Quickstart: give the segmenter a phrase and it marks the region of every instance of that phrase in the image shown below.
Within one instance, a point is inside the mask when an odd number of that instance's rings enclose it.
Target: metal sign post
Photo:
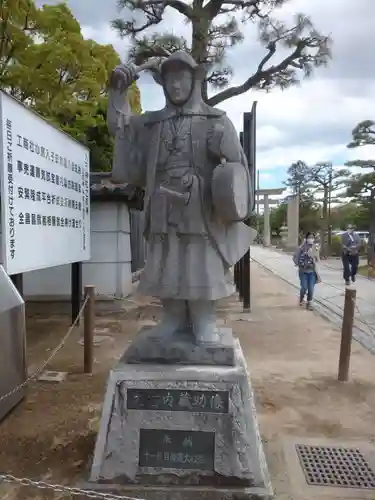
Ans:
[[[252,211],[255,208],[257,175],[256,170],[256,110],[257,102],[254,100],[251,111],[244,113],[244,119],[243,132],[240,133],[240,140],[244,150],[248,163],[251,181],[252,193]],[[243,308],[244,312],[251,312],[251,289],[250,256],[250,248],[241,259],[236,269],[235,274],[240,296],[243,303]],[[248,225],[250,224],[249,220],[244,222]]]

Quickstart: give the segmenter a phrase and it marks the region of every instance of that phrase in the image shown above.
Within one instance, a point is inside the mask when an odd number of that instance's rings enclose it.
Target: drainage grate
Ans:
[[[306,482],[310,485],[354,488],[375,489],[375,474],[359,449],[354,448],[319,446],[315,446],[296,444],[296,450],[305,476]]]

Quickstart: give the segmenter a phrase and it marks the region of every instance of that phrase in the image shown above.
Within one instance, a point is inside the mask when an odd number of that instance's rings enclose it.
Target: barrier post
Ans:
[[[85,301],[87,297],[87,301],[84,310],[84,373],[92,373],[93,369],[93,344],[95,324],[95,286],[91,285],[87,285],[84,288]]]
[[[343,319],[341,333],[341,338],[339,362],[338,375],[338,381],[349,381],[349,372],[352,340],[356,295],[356,290],[354,289],[346,288],[345,293],[345,297]]]

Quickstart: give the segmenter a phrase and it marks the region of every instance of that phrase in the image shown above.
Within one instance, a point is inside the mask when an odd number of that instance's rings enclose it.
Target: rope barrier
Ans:
[[[50,362],[61,349],[65,344],[67,340],[70,336],[82,315],[86,305],[89,298],[90,297],[86,297],[75,320],[68,330],[64,337],[45,362],[35,371],[22,383],[4,395],[0,397],[0,402],[8,398],[22,389],[27,386],[30,382],[34,380],[43,372]]]

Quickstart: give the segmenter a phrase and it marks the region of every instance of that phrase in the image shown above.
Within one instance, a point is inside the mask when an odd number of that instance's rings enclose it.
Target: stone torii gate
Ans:
[[[276,205],[280,201],[270,199],[270,196],[279,195],[283,194],[285,188],[275,188],[273,189],[260,189],[256,190],[256,212],[259,216],[259,206],[262,204],[264,208],[263,216],[264,218],[263,241],[263,246],[270,246],[271,242],[270,217],[270,205]],[[263,196],[263,198],[259,198],[259,196]]]
[[[287,237],[287,249],[294,251],[297,247],[299,243],[299,205],[300,201],[298,195],[290,195],[287,199],[287,230],[288,228]]]

